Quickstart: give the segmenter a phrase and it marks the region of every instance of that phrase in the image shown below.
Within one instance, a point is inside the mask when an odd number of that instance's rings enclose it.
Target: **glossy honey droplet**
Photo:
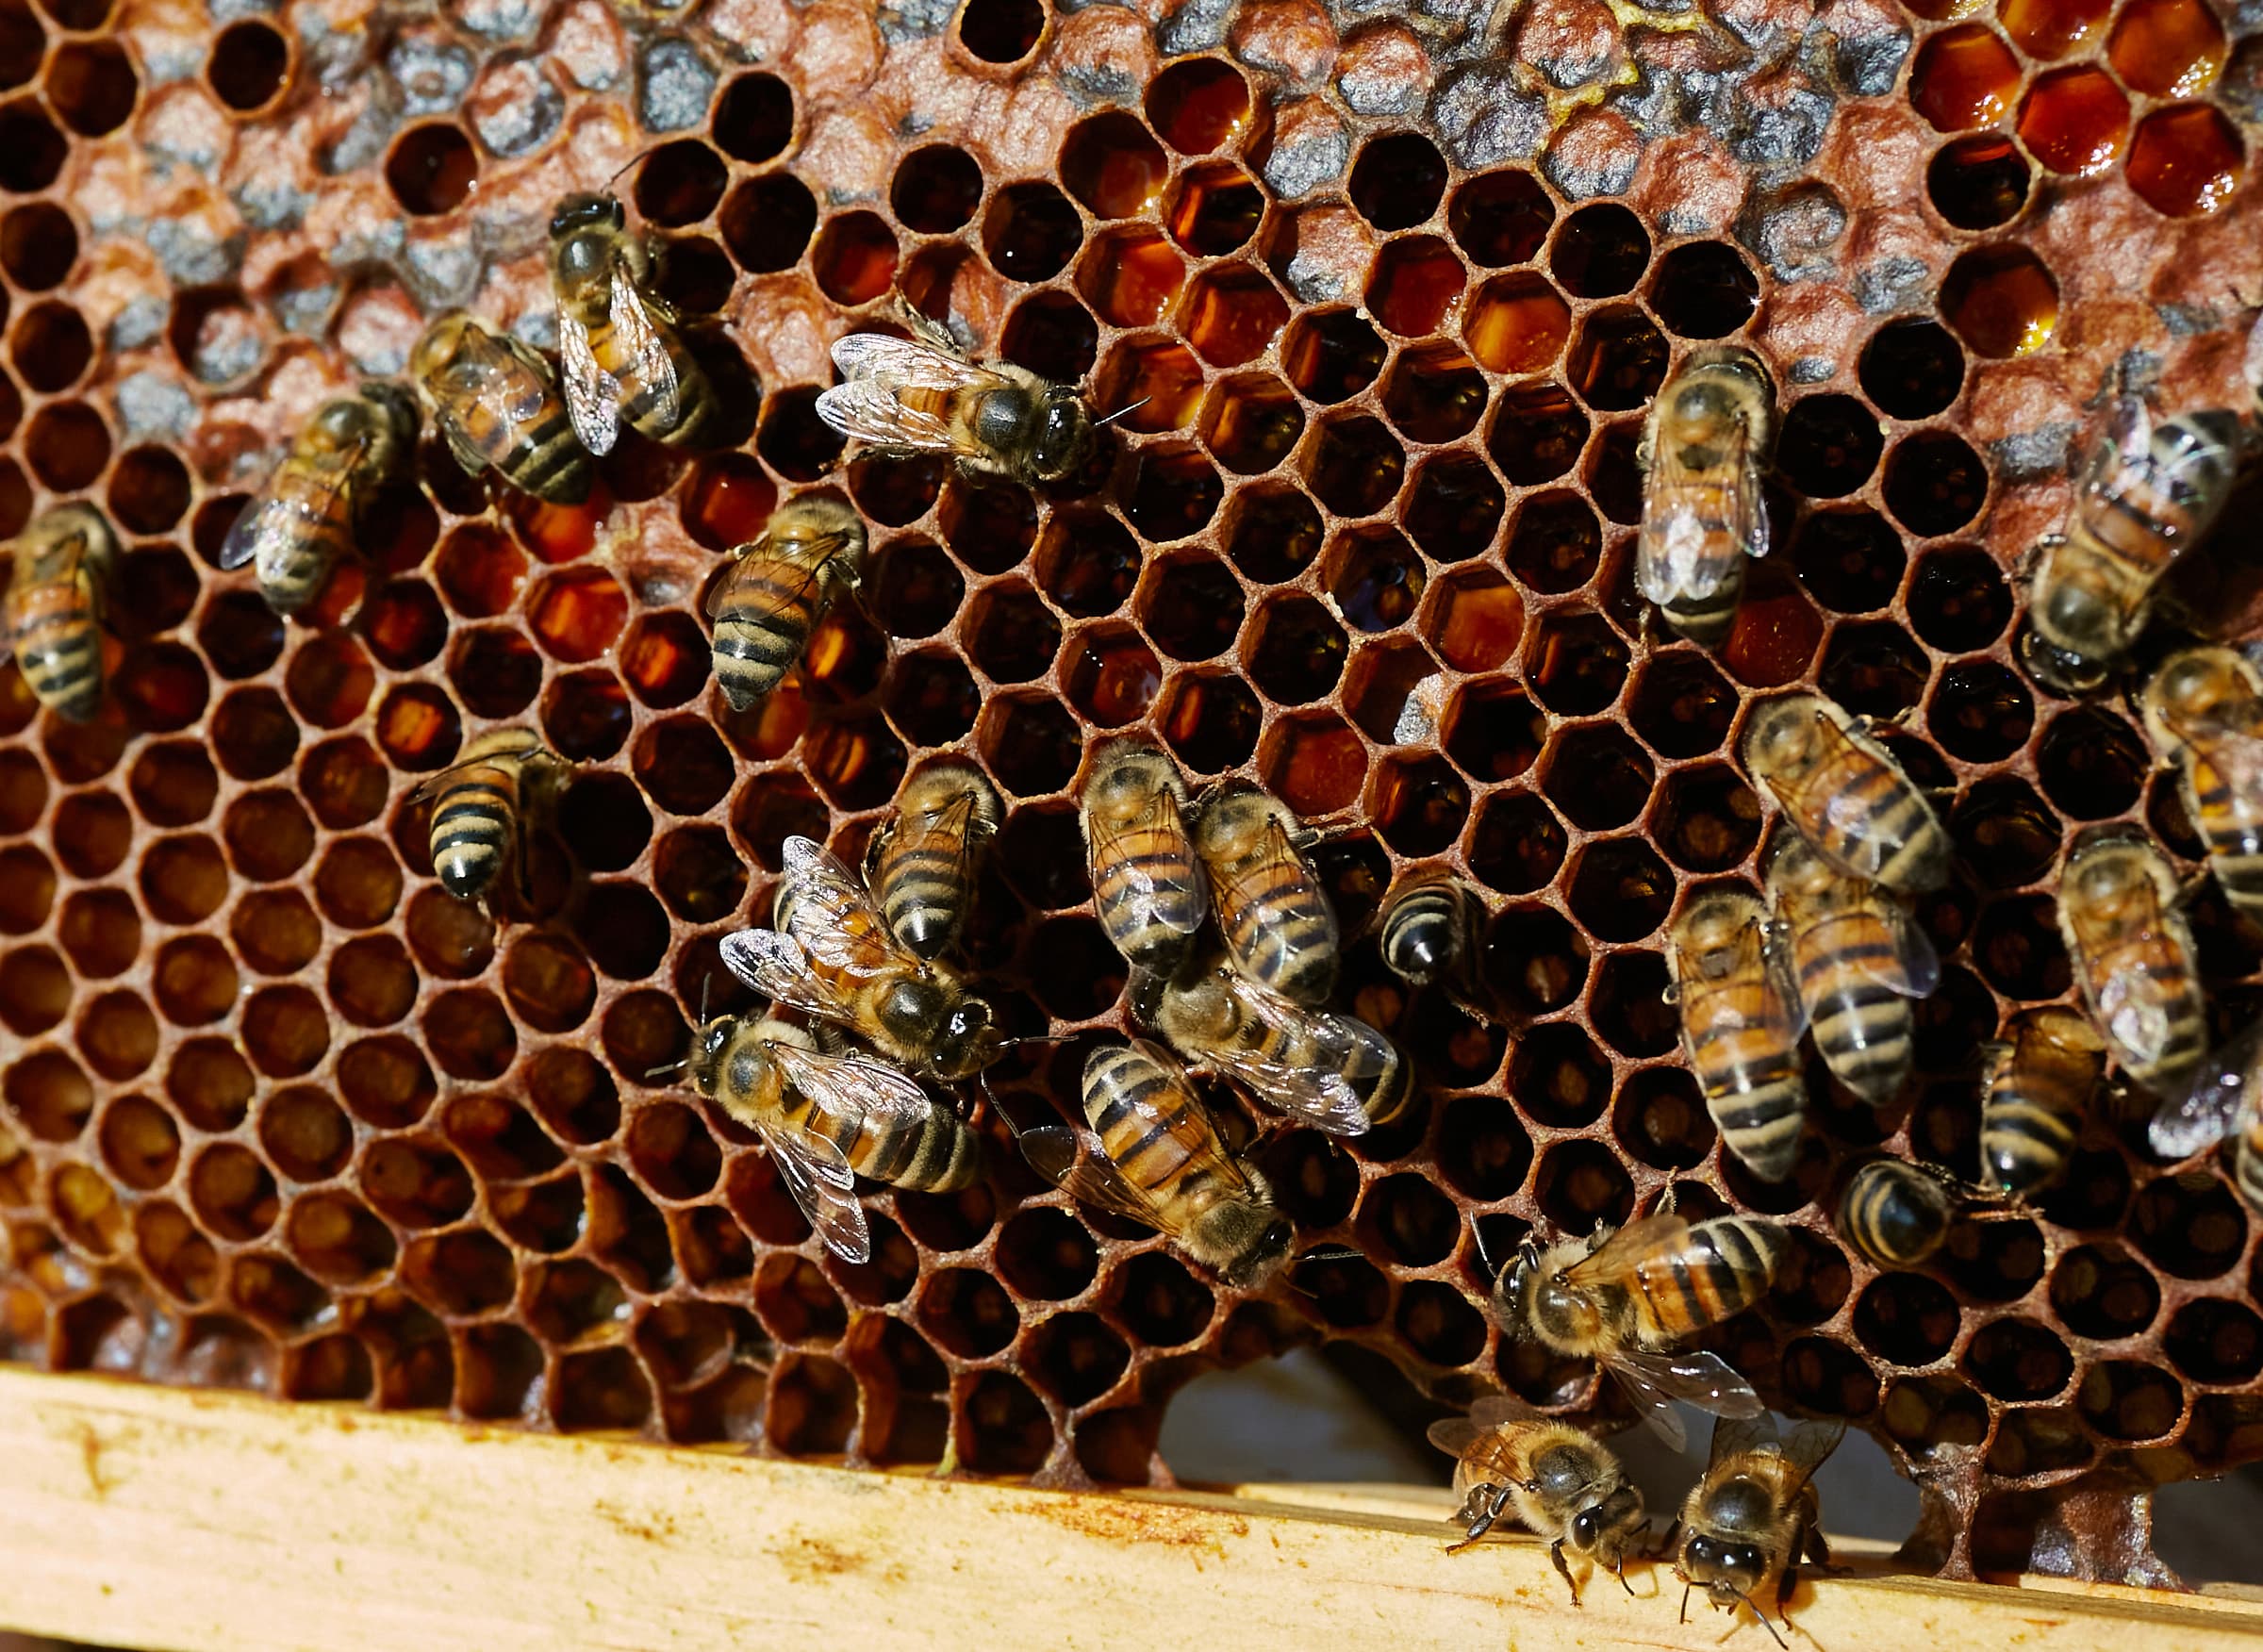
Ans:
[[[1955,133],[1989,125],[2008,112],[2022,76],[2018,59],[1996,32],[1984,25],[1967,24],[1930,36],[1920,49],[1911,75],[1911,103],[1939,132]]]

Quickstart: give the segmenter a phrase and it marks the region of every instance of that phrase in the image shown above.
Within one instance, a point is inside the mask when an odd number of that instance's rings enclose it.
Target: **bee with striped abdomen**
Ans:
[[[1772,935],[1825,1060],[1838,1080],[1874,1105],[1885,1105],[1898,1093],[1910,1066],[1914,1000],[1930,995],[1939,984],[1939,960],[1928,939],[1896,900],[1880,886],[1838,870],[1794,833],[1781,834],[1767,862],[1766,880],[1773,915]]]
[[[1130,965],[1130,990],[1134,1011],[1151,1021],[1157,994],[1186,957],[1209,909],[1208,883],[1186,822],[1188,793],[1171,759],[1156,749],[1129,738],[1117,738],[1099,748],[1080,796],[1080,820],[1086,847],[1095,912],[1108,938]]]
[[[820,394],[816,412],[835,430],[880,452],[906,455],[934,452],[953,455],[964,472],[1004,476],[1029,485],[1058,482],[1077,472],[1093,451],[1096,426],[1079,392],[1008,362],[971,363],[945,327],[906,306],[900,318],[917,336],[909,341],[880,333],[851,334],[832,345],[832,358],[846,382]]]
[[[1773,797],[1790,822],[1824,858],[1842,870],[1907,893],[1937,888],[1947,880],[1951,855],[1950,842],[1927,799],[1885,747],[1861,730],[1842,709],[1825,696],[1802,693],[1769,701],[1755,708],[1742,740],[1742,757],[1749,776]]]
[[[1774,1582],[1779,1617],[1795,1588],[1794,1563],[1803,1558],[1826,1565],[1829,1554],[1820,1523],[1819,1498],[1811,1479],[1817,1467],[1835,1450],[1846,1429],[1842,1419],[1799,1424],[1786,1446],[1772,1416],[1760,1412],[1747,1418],[1726,1419],[1716,1424],[1707,1472],[1689,1495],[1679,1513],[1675,1574],[1685,1583],[1681,1621],[1685,1621],[1690,1590],[1701,1588],[1716,1610],[1748,1606],[1780,1646],[1785,1644],[1759,1602],[1760,1594]]]
[[[530,729],[507,728],[490,731],[467,743],[453,766],[423,780],[408,796],[411,805],[434,798],[428,839],[435,873],[450,894],[465,901],[481,902],[506,857],[514,863],[522,897],[528,893],[531,875],[525,836],[530,818],[546,805],[567,766]]]
[[[1807,1104],[1796,1049],[1806,1014],[1785,973],[1761,902],[1743,889],[1708,891],[1693,900],[1671,926],[1668,952],[1683,1047],[1725,1146],[1761,1180],[1779,1182],[1795,1165]]]
[[[1233,963],[1253,981],[1302,1005],[1324,1003],[1335,986],[1340,962],[1339,932],[1335,913],[1322,885],[1297,851],[1302,829],[1287,806],[1246,782],[1231,782],[1213,790],[1204,800],[1194,828],[1193,844],[1205,868],[1219,926]]]
[[[1658,394],[1645,423],[1636,460],[1644,474],[1643,508],[1636,555],[1636,586],[1675,631],[1704,647],[1721,643],[1731,630],[1743,584],[1745,559],[1765,556],[1769,548],[1768,522],[1761,497],[1761,477],[1773,440],[1776,395],[1771,379],[1753,353],[1731,345],[1695,351]]]
[[[762,537],[738,551],[733,568],[715,585],[705,605],[714,626],[713,649],[717,681],[733,710],[743,712],[771,693],[801,655],[838,591],[858,586],[867,537],[859,515],[840,500],[810,494],[789,502],[773,516]]]
[[[740,980],[776,1001],[843,1028],[868,1043],[889,1061],[946,1081],[969,1077],[994,1061],[1005,1047],[989,1003],[970,992],[963,976],[945,963],[921,958],[900,942],[853,872],[821,846],[805,837],[787,836],[781,850],[784,876],[776,896],[773,929],[752,929],[725,936],[719,948],[724,963]]]
[[[1625,1586],[1624,1562],[1642,1548],[1648,1535],[1648,1518],[1642,1493],[1628,1479],[1617,1456],[1586,1429],[1540,1414],[1516,1398],[1495,1396],[1478,1399],[1467,1415],[1435,1421],[1427,1432],[1431,1445],[1457,1459],[1452,1489],[1463,1500],[1455,1520],[1467,1528],[1463,1539],[1447,1546],[1450,1554],[1473,1545],[1511,1509],[1520,1522],[1549,1545],[1550,1558],[1578,1605],[1580,1592],[1564,1558],[1565,1548],[1617,1575]]]
[[[549,272],[556,304],[565,399],[577,435],[591,454],[610,453],[623,420],[648,438],[675,445],[696,446],[713,423],[718,405],[711,383],[679,340],[675,310],[652,289],[652,257],[642,240],[627,233],[621,201],[608,193],[569,195],[559,206],[550,226]]]
[[[2205,537],[2227,500],[2238,472],[2242,437],[2237,415],[2222,410],[2198,411],[2157,421],[2140,398],[2118,397],[2084,461],[2064,534],[2040,543],[2030,582],[2030,625],[2020,640],[2023,658],[2039,680],[2065,693],[2093,688],[2118,667],[2145,628],[2158,583],[2172,563]]]
[[[318,597],[339,557],[355,546],[361,514],[372,492],[403,472],[412,455],[421,421],[413,398],[394,385],[366,382],[355,394],[331,400],[317,410],[256,499],[248,504],[229,532],[218,560],[223,570],[253,562],[262,597],[277,614],[295,613]]]
[[[1944,1177],[1895,1159],[1878,1159],[1862,1165],[1848,1181],[1836,1211],[1834,1228],[1852,1249],[1881,1269],[1906,1269],[1920,1266],[1942,1247],[1959,1202]]]
[[[871,837],[865,863],[867,884],[898,940],[920,958],[933,960],[948,948],[960,932],[971,903],[977,861],[1003,817],[999,798],[982,770],[961,759],[946,758],[926,766],[904,785],[894,814]]]
[[[13,654],[28,687],[41,705],[67,720],[83,723],[97,715],[103,697],[102,620],[119,549],[115,535],[99,510],[89,504],[75,503],[54,506],[30,523],[12,544],[12,570],[6,600],[4,635],[0,635],[0,664]]]
[[[1790,1242],[1779,1224],[1758,1217],[1724,1216],[1693,1225],[1666,1211],[1617,1229],[1544,1249],[1529,1239],[1495,1284],[1494,1311],[1505,1332],[1532,1339],[1568,1358],[1593,1358],[1622,1385],[1645,1421],[1678,1448],[1687,1436],[1670,1402],[1682,1399],[1724,1415],[1755,1415],[1761,1404],[1747,1381],[1715,1354],[1678,1346],[1759,1302],[1770,1287]]]
[[[2089,1105],[2105,1069],[2106,1045],[2090,1023],[2077,1012],[2057,1007],[2029,1011],[2015,1023],[2010,1040],[1983,1047],[1987,1064],[1978,1132],[1983,1173],[1990,1184],[2016,1198],[2038,1194],[2055,1184],[2065,1172]]]
[[[1247,978],[1220,959],[1165,985],[1157,1007],[1156,1025],[1172,1046],[1190,1062],[1210,1066],[1246,1086],[1264,1104],[1335,1134],[1357,1134],[1397,1118],[1412,1098],[1412,1071],[1396,1048],[1378,1031],[1352,1017],[1303,1006]]]
[[[2169,1161],[2182,1161],[2207,1150],[2227,1137],[2231,1138],[2230,1168],[2234,1184],[2253,1209],[2263,1214],[2263,1022],[2258,1022],[2207,1059],[2186,1093],[2164,1105],[2150,1123],[2149,1141],[2155,1151]]]
[[[1477,985],[1478,933],[1485,909],[1475,890],[1453,874],[1433,867],[1412,873],[1388,895],[1379,922],[1379,947],[1385,966],[1414,989],[1439,985],[1459,1005],[1480,1020],[1491,1020]]]
[[[1167,1052],[1149,1042],[1093,1049],[1085,1062],[1081,1097],[1091,1137],[1058,1124],[1019,1132],[1020,1148],[1033,1168],[1083,1202],[1155,1228],[1193,1259],[1238,1288],[1258,1290],[1287,1261],[1293,1237],[1292,1225],[1279,1213],[1263,1176],[1231,1155],[1188,1077]]]
[[[2156,752],[2179,765],[2181,790],[2188,815],[2205,846],[2212,870],[2228,901],[2251,917],[2263,921],[2263,673],[2232,648],[2205,647],[2180,652],[2162,663],[2145,687],[2140,704]]]
[[[491,468],[513,486],[549,504],[578,505],[588,498],[593,472],[550,368],[540,355],[518,339],[491,332],[459,310],[442,315],[428,327],[409,358],[412,377],[432,411],[436,427],[466,471],[475,476]]]
[[[2108,1049],[2131,1082],[2163,1096],[2179,1090],[2205,1054],[2207,1032],[2205,999],[2197,978],[2194,941],[2178,906],[2179,889],[2173,869],[2151,841],[2122,829],[2084,833],[2068,853],[2062,869],[2057,916],[2078,986]]]
[[[983,1171],[980,1136],[904,1074],[863,1056],[823,1053],[808,1031],[769,1018],[720,1016],[702,1025],[689,1063],[689,1082],[731,1117],[759,1133],[780,1178],[827,1247],[851,1264],[870,1260],[867,1217],[852,1190],[856,1174],[905,1189],[944,1192],[970,1186]]]

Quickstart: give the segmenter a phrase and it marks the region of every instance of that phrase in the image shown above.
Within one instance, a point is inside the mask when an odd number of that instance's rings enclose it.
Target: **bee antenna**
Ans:
[[[644,1078],[649,1081],[682,1074],[689,1065],[688,1055],[672,1063],[648,1069],[644,1073]]]
[[[1497,1279],[1501,1270],[1492,1258],[1486,1246],[1482,1228],[1473,1215],[1471,1223],[1473,1237],[1490,1277]]]
[[[1685,1582],[1684,1594],[1681,1599],[1677,1622],[1687,1625],[1687,1604],[1692,1585]]]
[[[1154,398],[1150,395],[1125,406],[1095,421],[1095,429],[1102,427],[1125,417],[1145,405]]]
[[[651,156],[661,145],[653,144],[641,149],[635,154],[605,180],[605,188],[610,192],[611,186],[626,173]]]
[[[1352,1260],[1364,1260],[1363,1253],[1357,1250],[1348,1248],[1338,1248],[1330,1250],[1310,1252],[1296,1259],[1297,1266],[1310,1263]]]
[[[1749,1594],[1743,1596],[1743,1603],[1753,1611],[1755,1616],[1770,1633],[1772,1638],[1779,1648],[1786,1648],[1787,1644],[1769,1618],[1759,1607]]]
[[[1613,1569],[1623,1588],[1631,1597],[1635,1594],[1626,1577],[1625,1563],[1623,1560],[1621,1563]]]

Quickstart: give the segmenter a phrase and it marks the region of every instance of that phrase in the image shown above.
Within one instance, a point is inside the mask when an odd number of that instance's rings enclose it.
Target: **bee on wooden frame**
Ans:
[[[1449,1553],[1466,1550],[1509,1512],[1549,1545],[1550,1560],[1568,1585],[1574,1606],[1579,1604],[1579,1588],[1563,1555],[1566,1549],[1616,1575],[1625,1587],[1625,1561],[1640,1552],[1648,1536],[1648,1517],[1641,1489],[1630,1482],[1616,1454],[1585,1429],[1540,1414],[1515,1398],[1495,1396],[1478,1399],[1467,1415],[1439,1420],[1427,1431],[1430,1444],[1457,1459],[1452,1489],[1463,1501],[1454,1519],[1467,1527],[1464,1538],[1447,1547]]]
[[[1784,1443],[1773,1416],[1762,1411],[1747,1418],[1725,1418],[1716,1424],[1707,1471],[1682,1505],[1674,1572],[1685,1583],[1681,1618],[1685,1623],[1689,1592],[1701,1588],[1716,1610],[1748,1607],[1781,1647],[1785,1643],[1760,1604],[1760,1595],[1773,1582],[1779,1617],[1796,1586],[1795,1563],[1803,1558],[1826,1565],[1829,1554],[1820,1523],[1819,1498],[1811,1479],[1816,1469],[1835,1450],[1846,1429],[1842,1420],[1802,1423]]]

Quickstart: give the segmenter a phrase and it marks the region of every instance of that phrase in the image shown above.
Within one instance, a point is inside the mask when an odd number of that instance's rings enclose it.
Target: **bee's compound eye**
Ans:
[[[1581,1549],[1593,1549],[1599,1541],[1602,1529],[1600,1517],[1595,1510],[1590,1509],[1580,1512],[1572,1523],[1571,1534],[1574,1545]]]
[[[1073,470],[1082,459],[1090,436],[1090,425],[1080,404],[1070,394],[1049,398],[1043,409],[1034,448],[1042,471],[1049,476],[1062,476]]]

